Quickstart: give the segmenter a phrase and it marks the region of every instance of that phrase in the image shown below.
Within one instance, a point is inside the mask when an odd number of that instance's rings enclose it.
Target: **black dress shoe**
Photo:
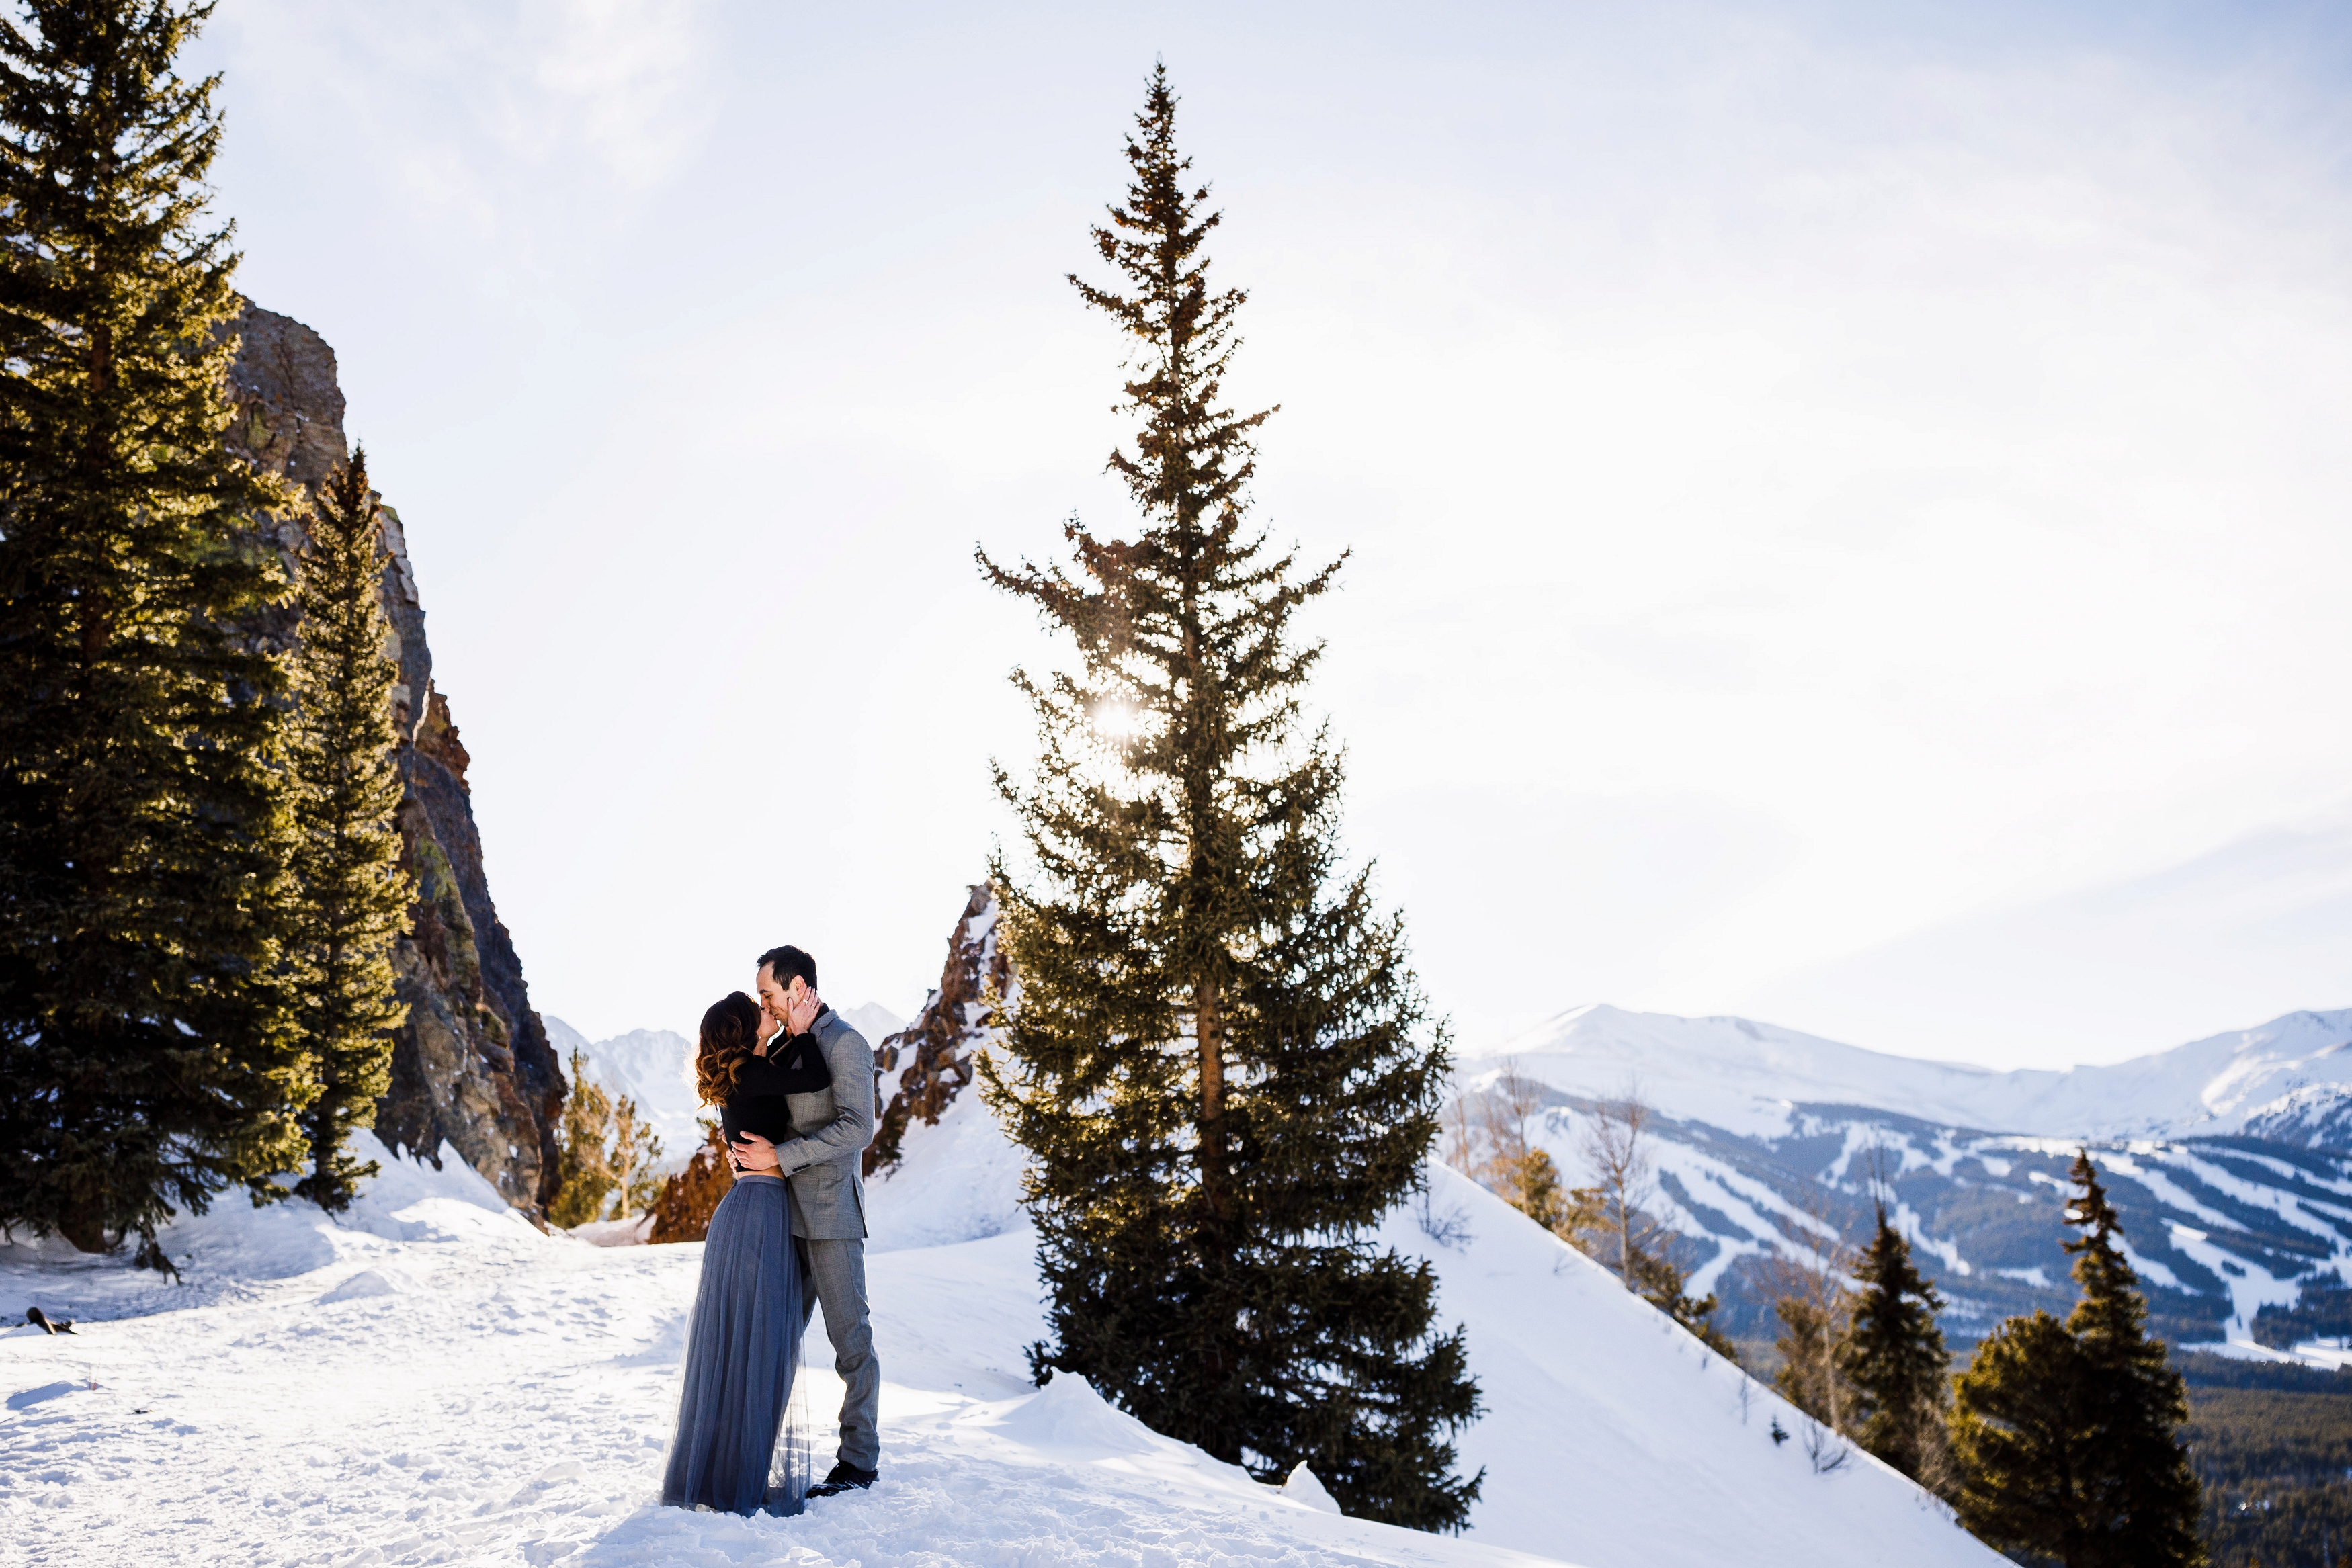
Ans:
[[[870,1488],[878,1478],[878,1471],[860,1469],[845,1461],[837,1462],[824,1481],[810,1488],[808,1495],[813,1498],[836,1495],[852,1490],[861,1490]]]

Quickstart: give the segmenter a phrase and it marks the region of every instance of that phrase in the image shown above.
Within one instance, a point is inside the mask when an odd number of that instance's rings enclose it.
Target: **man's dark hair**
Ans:
[[[798,976],[812,991],[817,989],[817,973],[814,960],[808,953],[793,946],[779,946],[761,954],[755,967],[768,967],[781,987],[788,988],[792,977]]]

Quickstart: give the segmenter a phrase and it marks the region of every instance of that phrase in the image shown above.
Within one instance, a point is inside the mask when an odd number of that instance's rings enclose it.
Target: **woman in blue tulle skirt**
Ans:
[[[810,1479],[809,1437],[793,1392],[799,1364],[803,1288],[785,1186],[768,1158],[765,1171],[736,1166],[734,1184],[718,1205],[707,1233],[699,1283],[692,1311],[676,1436],[667,1457],[661,1501],[739,1513],[799,1514],[803,1509]],[[711,1007],[702,1019],[696,1067],[701,1099],[719,1107],[730,1148],[759,1159],[791,1133],[782,1095],[760,1092],[774,1071],[764,1050],[776,1026],[749,997],[737,992]]]

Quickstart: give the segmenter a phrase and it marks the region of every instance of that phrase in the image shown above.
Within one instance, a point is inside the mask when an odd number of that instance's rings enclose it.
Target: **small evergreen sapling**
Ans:
[[[993,584],[1029,601],[1076,647],[1078,670],[1043,680],[1015,675],[1038,716],[1041,757],[1027,788],[998,774],[1034,863],[1027,877],[995,866],[1005,943],[1022,989],[981,1070],[985,1096],[1031,1158],[1028,1189],[1054,1338],[1031,1354],[1037,1377],[1072,1371],[1155,1428],[1275,1480],[1305,1460],[1348,1512],[1425,1529],[1459,1528],[1480,1483],[1455,1476],[1450,1435],[1478,1410],[1460,1332],[1436,1333],[1433,1271],[1371,1242],[1367,1232],[1412,1192],[1435,1134],[1447,1067],[1444,1028],[1428,1020],[1397,917],[1374,907],[1368,868],[1344,871],[1338,841],[1341,760],[1300,709],[1320,648],[1297,642],[1291,617],[1330,587],[1337,565],[1306,572],[1244,522],[1259,413],[1238,415],[1219,405],[1241,293],[1211,289],[1203,242],[1218,222],[1174,143],[1175,97],[1158,70],[1127,151],[1134,179],[1095,241],[1118,286],[1076,285],[1083,299],[1118,324],[1130,353],[1126,405],[1142,419],[1134,447],[1110,458],[1142,514],[1131,541],[1066,528],[1076,569],[982,566]]]
[[[2200,1493],[2180,1436],[2189,1411],[2182,1378],[2168,1365],[2165,1344],[2146,1335],[2146,1302],[2116,1239],[2121,1226],[2085,1150],[2074,1162],[2067,1224],[2084,1232],[2065,1248],[2077,1256],[2073,1274],[2084,1294],[2064,1323],[2044,1312],[2010,1319],[1979,1344],[1968,1371],[1956,1380],[1950,1437],[1960,1479],[1958,1507],[1963,1523],[1982,1540],[2004,1551],[2041,1554],[2074,1568],[2195,1568],[2208,1560],[2196,1531]]]
[[[571,1092],[567,1097],[559,1139],[559,1176],[556,1195],[546,1207],[549,1222],[563,1229],[603,1218],[605,1200],[617,1185],[612,1166],[613,1100],[604,1087],[588,1077],[581,1053],[575,1048],[570,1062]]]
[[[662,1197],[666,1182],[655,1172],[663,1150],[631,1098],[614,1095],[590,1077],[582,1054],[575,1049],[571,1061],[572,1092],[567,1099],[559,1141],[559,1188],[547,1211],[550,1222],[564,1229],[594,1220],[625,1218],[652,1211]]]
[[[293,844],[286,952],[295,1027],[310,1065],[318,1094],[302,1114],[311,1168],[294,1190],[332,1212],[349,1207],[359,1180],[376,1173],[374,1161],[361,1165],[349,1152],[351,1132],[373,1125],[375,1103],[389,1085],[393,1034],[407,1012],[394,993],[394,953],[415,894],[395,820],[403,797],[392,701],[398,669],[386,651],[393,636],[379,597],[388,558],[362,451],[329,478],[314,507],[297,585],[301,618],[293,664],[295,704],[289,732],[287,771],[293,805]]]

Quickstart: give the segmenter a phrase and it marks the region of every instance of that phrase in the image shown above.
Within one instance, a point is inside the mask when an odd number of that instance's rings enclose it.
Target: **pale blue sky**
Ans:
[[[1430,992],[1474,1048],[1573,1003],[1747,1013],[1883,1049],[2009,1063],[2114,1059],[2295,1009],[2352,1004],[2352,208],[2346,204],[2352,31],[2321,6],[864,6],[226,0],[203,52],[228,73],[221,207],[239,222],[247,291],[331,340],[379,482],[407,522],[441,674],[470,749],[491,877],[540,1005],[594,1034],[689,1023],[766,944],[805,942],[838,999],[915,1006],[1000,820],[985,768],[1027,742],[1004,671],[1053,654],[1022,609],[981,589],[970,551],[1047,551],[1069,511],[1117,532],[1124,503],[1102,475],[1118,345],[1061,281],[1123,176],[1118,143],[1155,54],[1183,93],[1182,134],[1227,212],[1220,269],[1253,292],[1236,394],[1285,406],[1265,437],[1258,517],[1316,556],[1353,547],[1319,699],[1353,758],[1349,839],[1407,911]]]

